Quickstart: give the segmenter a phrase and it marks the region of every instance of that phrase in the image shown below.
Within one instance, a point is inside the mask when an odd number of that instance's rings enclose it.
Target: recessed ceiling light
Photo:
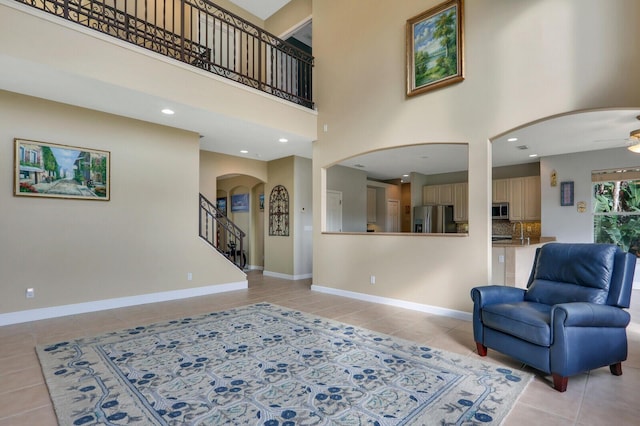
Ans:
[[[288,142],[288,139],[284,138],[280,138],[279,141],[279,142],[284,143]]]
[[[538,156],[538,154],[530,154],[529,156],[530,158],[534,158]]]
[[[518,140],[518,138],[514,137],[510,138],[508,138],[507,141],[510,142],[514,142]]]
[[[250,151],[247,150],[241,150],[240,153],[246,154]]]
[[[162,109],[161,112],[166,115],[172,115],[176,113],[172,110],[168,108],[164,108],[166,109]]]
[[[402,177],[409,177],[409,174],[403,174]]]

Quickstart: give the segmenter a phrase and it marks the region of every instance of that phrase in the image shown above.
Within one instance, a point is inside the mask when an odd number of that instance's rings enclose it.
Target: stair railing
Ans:
[[[246,255],[243,248],[243,239],[247,235],[220,210],[204,196],[200,193],[199,224],[199,235],[210,245],[226,257],[239,268],[243,270],[246,265]]]

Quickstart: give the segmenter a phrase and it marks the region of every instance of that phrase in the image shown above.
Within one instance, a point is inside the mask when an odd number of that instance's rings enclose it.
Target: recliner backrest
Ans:
[[[616,253],[614,270],[611,282],[607,304],[613,306],[617,306],[621,308],[629,308],[631,295],[633,286],[634,275],[637,257],[633,254],[624,252],[620,250]]]
[[[617,246],[609,244],[587,244],[549,243],[538,249],[524,300],[551,305],[572,302],[586,302],[602,304],[606,304],[608,300],[611,281],[614,274],[616,254],[619,250]]]

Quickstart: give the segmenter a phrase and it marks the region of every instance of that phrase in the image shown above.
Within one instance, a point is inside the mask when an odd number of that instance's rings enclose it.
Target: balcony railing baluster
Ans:
[[[22,3],[158,53],[309,108],[313,108],[311,77],[313,57],[305,52],[281,40],[262,29],[206,0],[82,0],[15,0]],[[169,19],[167,15],[167,5],[171,8]],[[148,8],[148,1],[153,3],[153,9]]]

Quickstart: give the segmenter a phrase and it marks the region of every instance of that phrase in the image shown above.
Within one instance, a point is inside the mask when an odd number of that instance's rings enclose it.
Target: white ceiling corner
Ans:
[[[228,0],[233,3],[263,20],[265,20],[271,16],[291,1],[289,0]]]

